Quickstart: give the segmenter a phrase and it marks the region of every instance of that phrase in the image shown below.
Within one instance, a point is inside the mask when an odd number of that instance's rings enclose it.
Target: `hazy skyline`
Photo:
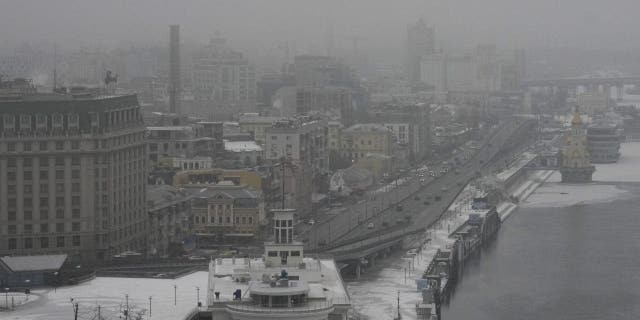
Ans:
[[[385,59],[402,53],[407,25],[422,17],[436,28],[437,46],[449,49],[471,48],[478,43],[492,42],[507,50],[514,48],[567,47],[597,50],[628,49],[640,48],[640,40],[634,36],[639,23],[637,17],[640,2],[631,0],[602,1],[588,0],[488,0],[482,1],[460,0],[326,0],[322,1],[300,0],[201,0],[175,1],[140,0],[132,1],[58,0],[54,2],[29,0],[15,2],[1,0],[3,9],[0,13],[0,51],[7,52],[23,43],[56,43],[63,48],[96,47],[105,48],[158,45],[165,45],[168,40],[168,24],[181,24],[181,36],[184,41],[204,43],[219,30],[235,46],[251,56],[268,54],[286,41],[299,53],[326,53],[327,34],[334,34],[335,47],[347,50],[352,47],[351,36],[362,36],[359,46],[375,59]]]

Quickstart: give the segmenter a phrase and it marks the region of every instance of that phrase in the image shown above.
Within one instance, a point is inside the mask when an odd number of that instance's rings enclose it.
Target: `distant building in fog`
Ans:
[[[415,23],[409,26],[407,30],[407,41],[406,45],[407,52],[406,65],[407,81],[411,84],[417,84],[421,79],[420,71],[421,69],[420,64],[423,56],[429,55],[435,53],[435,32],[433,27],[428,27],[422,18]]]
[[[210,44],[201,51],[194,60],[192,86],[193,95],[196,103],[205,106],[212,114],[222,117],[229,117],[235,114],[245,112],[253,112],[256,107],[256,77],[254,68],[243,54],[232,49],[227,43],[225,38],[217,37],[210,40]]]

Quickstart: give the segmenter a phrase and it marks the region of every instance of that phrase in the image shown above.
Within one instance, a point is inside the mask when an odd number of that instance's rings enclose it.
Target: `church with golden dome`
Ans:
[[[567,135],[564,147],[561,154],[561,163],[560,170],[562,178],[562,182],[571,183],[578,183],[591,182],[593,173],[596,167],[590,163],[590,155],[587,148],[587,143],[586,130],[579,112],[576,107],[571,123],[571,132]]]

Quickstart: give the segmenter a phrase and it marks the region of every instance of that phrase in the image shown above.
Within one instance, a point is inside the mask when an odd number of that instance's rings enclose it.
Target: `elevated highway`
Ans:
[[[532,137],[534,121],[530,119],[515,118],[503,124],[485,139],[477,153],[468,161],[456,167],[457,173],[453,170],[443,176],[426,181],[425,185],[419,185],[414,192],[411,188],[402,189],[398,203],[387,207],[378,213],[363,217],[351,210],[344,211],[341,217],[337,217],[307,232],[307,252],[320,252],[332,254],[337,261],[348,261],[362,258],[399,244],[406,235],[423,232],[428,226],[437,221],[464,188],[466,184],[480,174],[484,174],[494,171],[522,145],[524,141]],[[350,226],[342,224],[344,220],[353,219],[358,222]],[[333,228],[334,235],[329,235],[328,228]],[[371,223],[375,228],[368,228]]]

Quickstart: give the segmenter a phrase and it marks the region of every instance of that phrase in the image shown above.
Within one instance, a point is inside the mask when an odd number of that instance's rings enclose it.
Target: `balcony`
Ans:
[[[309,313],[328,313],[332,312],[334,308],[334,304],[332,300],[311,301],[307,301],[290,306],[284,305],[273,304],[270,306],[263,305],[258,302],[249,300],[250,301],[234,301],[226,303],[226,308],[231,312],[253,313],[266,314],[264,313],[277,314],[292,314],[290,315]]]

